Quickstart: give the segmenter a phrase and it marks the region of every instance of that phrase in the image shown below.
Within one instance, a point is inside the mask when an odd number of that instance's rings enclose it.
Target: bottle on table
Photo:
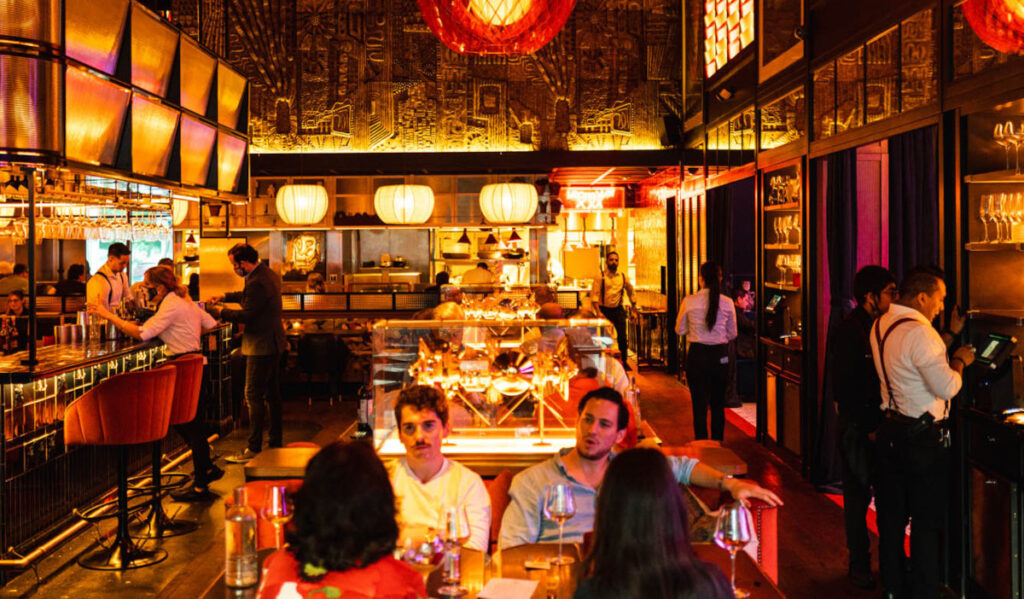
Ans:
[[[253,508],[248,505],[245,486],[238,486],[234,491],[234,505],[228,509],[225,516],[226,554],[225,585],[229,587],[242,588],[256,585],[259,578],[259,568],[257,550],[257,515]]]
[[[625,398],[626,401],[633,411],[634,418],[638,428],[638,435],[639,433],[639,427],[642,420],[639,402],[640,390],[637,384],[635,375],[630,377],[630,384],[626,391]]]

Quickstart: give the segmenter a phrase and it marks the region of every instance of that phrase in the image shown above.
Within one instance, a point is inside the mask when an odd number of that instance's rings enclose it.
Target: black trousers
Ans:
[[[866,518],[872,497],[872,484],[875,477],[875,446],[865,432],[861,431],[851,419],[839,415],[839,444],[842,463],[842,476],[846,541],[849,554],[849,564],[852,569],[864,571],[870,570],[870,542]]]
[[[876,503],[878,515],[880,570],[883,586],[898,598],[933,599],[939,596],[941,579],[942,535],[951,470],[951,450],[942,446],[939,427],[932,426],[917,434],[911,434],[911,426],[886,418],[881,424],[876,439],[878,454],[878,475],[876,489]],[[911,544],[910,573],[905,572],[907,559],[904,550],[904,530],[911,520]]]
[[[205,428],[200,416],[201,410],[201,405],[196,418],[187,423],[172,426],[185,441],[191,450],[194,469],[193,484],[197,487],[207,487],[208,481],[207,476],[213,465],[210,456],[210,447],[205,432]]]
[[[627,366],[628,353],[627,322],[625,309],[621,305],[617,307],[610,307],[600,306],[600,310],[604,317],[612,323],[615,329],[619,348],[623,364]]]
[[[691,395],[695,440],[708,439],[707,414],[710,405],[711,415],[711,439],[719,441],[723,440],[725,419],[724,413],[726,391],[728,383],[728,353],[727,344],[713,345],[706,345],[698,343],[691,343],[686,355],[686,375]]]
[[[280,447],[282,443],[282,409],[280,389],[280,354],[262,356],[246,356],[246,371],[245,398],[249,409],[251,433],[248,442],[248,448],[254,452],[261,452],[263,431],[267,425],[266,418],[269,410],[268,443],[269,447]]]

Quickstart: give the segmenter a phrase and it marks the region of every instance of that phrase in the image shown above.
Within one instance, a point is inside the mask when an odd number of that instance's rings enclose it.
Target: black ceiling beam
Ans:
[[[694,149],[668,149],[662,150],[596,151],[468,152],[430,153],[255,153],[251,155],[251,177],[375,176],[483,174],[530,174],[545,173],[554,168],[579,167],[624,167],[703,166],[704,160],[703,151]]]

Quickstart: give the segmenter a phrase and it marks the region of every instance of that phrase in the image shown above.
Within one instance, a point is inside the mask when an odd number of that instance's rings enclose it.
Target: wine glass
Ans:
[[[989,243],[988,225],[988,221],[990,213],[990,195],[982,195],[979,199],[979,219],[983,225],[983,238],[982,243]]]
[[[556,483],[548,486],[545,491],[544,513],[546,517],[556,522],[559,527],[558,557],[550,562],[557,565],[566,565],[574,563],[575,559],[569,556],[563,556],[562,550],[563,542],[564,523],[575,515],[576,511],[575,501],[571,485],[567,483]]]
[[[1008,171],[1010,167],[1009,158],[1009,148],[1012,142],[1007,138],[1003,123],[997,123],[994,128],[993,135],[994,141],[1000,146],[1004,148],[1006,160],[1006,168]]]
[[[1012,196],[1009,194],[1001,193],[999,199],[999,204],[998,217],[1003,226],[1004,232],[1001,238],[1001,241],[1008,241],[1010,237],[1010,222],[1012,207]]]
[[[729,552],[731,560],[731,585],[734,596],[738,599],[742,599],[750,596],[750,592],[744,589],[737,588],[735,580],[735,571],[736,553],[741,549],[751,540],[750,519],[750,514],[746,507],[739,501],[722,507],[716,521],[714,537],[716,544]]]
[[[288,503],[286,487],[281,485],[268,486],[265,492],[264,501],[261,514],[264,519],[273,525],[275,536],[275,548],[280,549],[282,545],[282,526],[292,518],[292,511]]]
[[[1024,223],[1024,193],[1018,192],[1014,198],[1012,213],[1012,219],[1014,226]],[[1015,239],[1015,236],[1011,232],[1011,241]]]
[[[423,576],[425,585],[430,574],[439,564],[444,554],[444,546],[436,530],[430,529],[425,536],[421,535],[417,537],[407,538],[402,541],[400,546],[396,551],[399,555],[399,559],[418,571]]]
[[[438,530],[440,538],[443,542],[445,551],[443,575],[442,579],[445,584],[437,589],[438,594],[445,596],[460,596],[466,594],[467,590],[461,586],[461,546],[469,540],[471,532],[466,507],[462,506],[452,507],[443,507],[440,513]]]
[[[780,219],[781,218],[777,217],[773,219],[773,230],[775,234],[776,240],[776,244],[781,244],[781,226]]]
[[[779,283],[784,285],[785,279],[785,275],[786,257],[782,254],[777,255],[775,264],[780,273],[779,278]]]

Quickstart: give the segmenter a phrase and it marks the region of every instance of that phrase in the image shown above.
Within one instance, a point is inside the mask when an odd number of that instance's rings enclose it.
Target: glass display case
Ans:
[[[401,389],[414,383],[436,386],[448,396],[451,431],[443,452],[465,462],[484,466],[509,460],[531,461],[530,456],[544,457],[575,443],[576,398],[571,397],[569,381],[583,369],[593,368],[602,373],[613,367],[605,351],[614,347],[614,330],[606,319],[537,320],[531,319],[482,319],[476,320],[426,321],[392,320],[378,321],[372,328],[373,356],[372,361],[373,411],[371,417],[375,444],[383,457],[401,456],[405,450],[397,436],[393,405]]]

